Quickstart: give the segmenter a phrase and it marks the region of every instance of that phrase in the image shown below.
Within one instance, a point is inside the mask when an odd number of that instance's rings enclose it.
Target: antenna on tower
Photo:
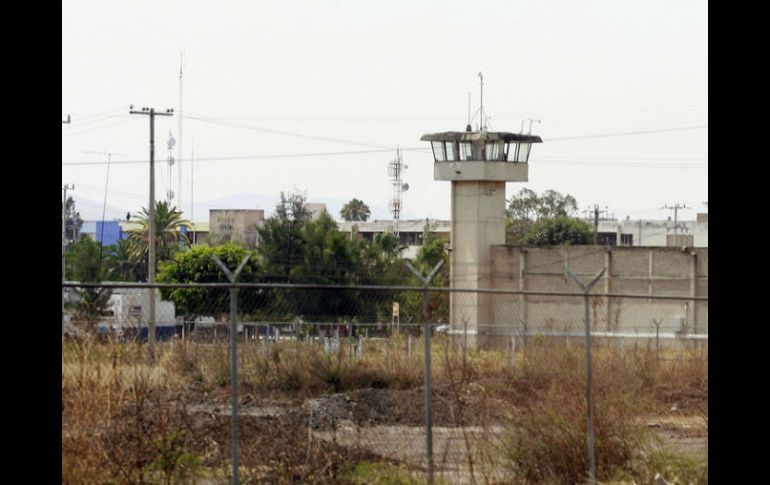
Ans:
[[[175,197],[175,193],[172,189],[172,168],[175,162],[174,156],[172,154],[174,146],[176,145],[176,141],[172,134],[169,130],[169,137],[167,142],[168,154],[168,160],[169,188],[167,192],[167,199],[169,203]]]
[[[396,156],[388,165],[388,174],[390,178],[393,189],[393,197],[388,205],[393,217],[394,224],[393,233],[397,238],[399,234],[399,228],[398,226],[400,218],[402,206],[402,193],[409,189],[409,185],[402,182],[402,174],[408,167],[402,160],[400,149],[401,148],[397,147]]]
[[[483,76],[482,72],[479,72],[478,75],[480,79],[480,109],[479,113],[480,117],[480,125],[479,129],[481,130],[485,129],[484,124],[483,98]]]
[[[531,134],[532,130],[532,126],[533,122],[538,122],[536,123],[540,124],[542,120],[529,118],[522,120],[520,131],[520,134],[523,134],[524,128],[524,123],[528,121],[529,121],[529,126],[528,133],[526,134]]]
[[[471,106],[471,94],[469,91],[468,96],[468,120],[466,128],[466,132],[470,132],[472,131],[471,122],[471,112],[470,114]]]

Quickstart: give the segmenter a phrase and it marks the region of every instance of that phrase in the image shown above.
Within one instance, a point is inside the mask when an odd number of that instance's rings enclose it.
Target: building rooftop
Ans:
[[[466,131],[467,132],[445,132],[426,134],[419,139],[422,141],[476,141],[481,140],[492,141],[517,142],[542,143],[541,137],[533,135],[512,133],[508,132]]]
[[[393,231],[394,220],[374,220],[372,221],[348,221],[338,222],[338,227],[340,231],[345,232],[351,231],[352,226],[355,225],[358,232],[378,232]],[[399,232],[414,232],[423,233],[426,223],[425,219],[415,219],[411,220],[400,220],[398,223]],[[437,220],[429,219],[431,232],[451,232],[451,221],[447,220]]]
[[[142,227],[140,223],[135,221],[120,221],[120,227],[123,232],[127,232],[131,231],[138,230]],[[209,221],[203,222],[192,222],[191,225],[193,231],[202,232],[209,232]]]

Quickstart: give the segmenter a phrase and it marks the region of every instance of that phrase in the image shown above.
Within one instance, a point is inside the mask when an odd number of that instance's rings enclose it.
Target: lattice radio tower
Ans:
[[[399,234],[399,223],[401,212],[403,207],[402,202],[402,193],[409,189],[409,185],[402,182],[402,177],[403,173],[408,167],[402,160],[400,149],[397,147],[396,156],[388,165],[388,174],[390,178],[393,190],[393,197],[388,205],[393,217],[393,233],[397,238]]]
[[[173,149],[176,144],[176,141],[170,131],[169,136],[167,143],[168,153],[168,157],[167,161],[168,165],[168,175],[169,187],[167,193],[167,199],[170,205],[175,196],[175,193],[172,189],[173,180],[172,175],[172,168],[175,163],[175,159],[173,155]],[[181,192],[181,185],[179,188]]]

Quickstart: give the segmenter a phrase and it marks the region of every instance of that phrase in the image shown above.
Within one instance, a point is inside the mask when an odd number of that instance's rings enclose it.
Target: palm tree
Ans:
[[[370,209],[364,202],[358,199],[354,198],[343,206],[340,212],[341,217],[346,221],[367,221],[370,215]]]
[[[141,261],[135,260],[132,253],[133,249],[132,241],[129,239],[121,239],[113,245],[106,248],[108,252],[106,256],[106,265],[108,273],[108,277],[112,280],[123,281],[139,281],[143,279],[144,271]]]
[[[156,263],[165,260],[171,259],[174,253],[179,250],[182,245],[189,244],[189,240],[186,234],[182,232],[182,228],[191,229],[191,223],[181,217],[182,213],[175,206],[171,206],[167,201],[157,201],[155,211]],[[145,268],[149,257],[149,226],[150,216],[147,208],[143,207],[140,213],[134,216],[141,227],[131,231],[129,238],[131,246],[130,254],[133,260],[142,262]]]

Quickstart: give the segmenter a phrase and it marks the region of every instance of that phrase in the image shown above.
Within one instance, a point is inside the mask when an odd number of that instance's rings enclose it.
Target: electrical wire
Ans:
[[[100,130],[122,124],[128,123],[134,120],[135,118],[130,117],[116,122],[109,123],[105,125],[93,127],[81,131],[65,133],[62,134],[62,138],[69,137],[82,134]],[[101,163],[106,163],[105,161]]]

